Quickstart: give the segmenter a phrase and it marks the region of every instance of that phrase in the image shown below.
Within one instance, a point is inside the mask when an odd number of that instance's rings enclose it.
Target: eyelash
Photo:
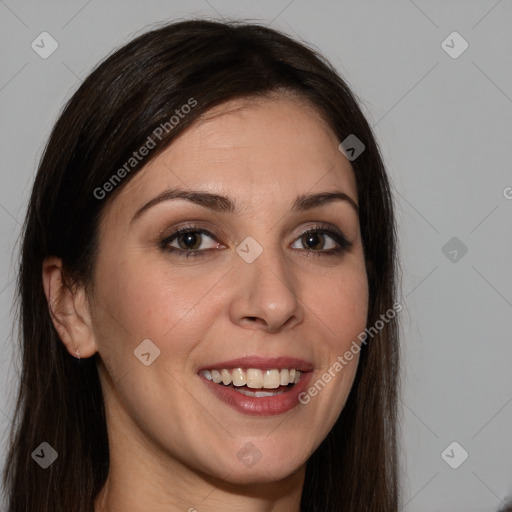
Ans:
[[[184,250],[173,247],[169,247],[169,244],[180,236],[191,233],[198,233],[206,235],[215,240],[215,236],[205,229],[198,226],[191,225],[184,226],[177,230],[173,233],[160,241],[160,248],[168,252],[176,254],[180,257],[193,258],[205,256],[207,252],[216,249],[190,250]],[[332,256],[341,255],[352,247],[353,243],[348,241],[343,234],[337,232],[321,224],[320,224],[303,232],[296,240],[308,234],[328,234],[339,246],[338,248],[325,251],[316,251],[309,249],[301,249],[308,252],[308,256],[318,257],[319,256]]]

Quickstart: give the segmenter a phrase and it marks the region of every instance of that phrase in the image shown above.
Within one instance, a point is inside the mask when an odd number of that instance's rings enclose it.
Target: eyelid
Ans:
[[[348,240],[348,239],[342,230],[328,223],[318,222],[313,226],[308,228],[299,235],[295,240],[298,240],[300,237],[310,233],[317,233],[326,234],[334,240],[338,244],[338,248],[334,249],[319,251],[314,251],[303,249],[303,250],[308,252],[312,255],[325,255],[341,253],[351,249],[353,247],[354,243]]]
[[[298,236],[294,238],[293,242],[295,242],[301,237],[307,234],[317,232],[330,236],[339,246],[335,249],[316,251],[305,249],[298,249],[316,255],[326,255],[343,252],[350,249],[353,245],[346,237],[344,233],[338,228],[328,223],[317,221],[311,226],[304,228]],[[193,256],[206,254],[214,249],[190,250],[189,251],[173,247],[168,247],[170,243],[177,239],[180,235],[190,233],[199,233],[207,236],[217,241],[218,244],[225,245],[218,241],[217,236],[208,229],[196,224],[191,223],[175,229],[170,235],[165,237],[159,241],[160,247],[170,252],[175,252],[181,255]]]
[[[207,236],[215,240],[220,244],[215,234],[210,231],[212,230],[196,225],[191,224],[189,225],[182,226],[174,230],[170,235],[166,236],[159,241],[161,247],[166,248],[171,242],[175,240],[181,235],[189,233],[199,233]],[[205,249],[201,250],[189,251],[183,251],[186,252],[205,252],[209,249]],[[178,251],[181,249],[172,248]]]

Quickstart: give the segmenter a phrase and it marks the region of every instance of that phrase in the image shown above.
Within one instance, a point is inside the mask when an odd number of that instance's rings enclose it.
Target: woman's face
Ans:
[[[351,165],[338,149],[339,141],[309,105],[281,95],[263,100],[238,100],[219,106],[185,132],[126,185],[103,213],[91,300],[94,338],[102,360],[101,377],[105,395],[112,461],[131,453],[140,464],[146,458],[171,471],[182,468],[235,483],[276,481],[299,470],[329,432],[346,402],[357,369],[357,355],[340,369],[336,364],[365,328],[368,302],[368,286],[357,212],[357,190]],[[306,199],[313,194],[346,194],[330,200]],[[173,198],[172,190],[188,193],[190,198]],[[189,233],[172,236],[181,227]],[[297,379],[295,386],[282,385]]]

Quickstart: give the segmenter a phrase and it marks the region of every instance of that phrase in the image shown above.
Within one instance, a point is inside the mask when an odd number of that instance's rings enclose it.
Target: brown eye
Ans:
[[[299,241],[302,249],[314,255],[329,255],[338,254],[343,252],[351,247],[352,243],[347,240],[342,234],[328,229],[322,229],[316,228],[303,233],[302,235],[295,243]],[[292,246],[292,247],[300,249],[301,248]]]
[[[195,232],[184,233],[179,235],[176,239],[180,248],[186,250],[199,249],[202,241],[202,234]]]
[[[325,241],[322,234],[315,232],[311,232],[303,235],[302,237],[302,241],[305,246],[310,249],[318,249],[320,250],[324,249]]]
[[[189,226],[180,229],[159,242],[162,249],[172,253],[176,253],[180,256],[193,257],[202,256],[208,252],[208,249],[219,248],[221,245],[210,232],[202,228],[196,228]],[[209,245],[207,242],[208,238],[212,241]]]

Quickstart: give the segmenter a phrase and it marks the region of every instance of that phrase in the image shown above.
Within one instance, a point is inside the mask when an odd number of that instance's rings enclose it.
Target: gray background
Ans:
[[[510,329],[512,296],[512,185],[512,0],[433,1],[419,0],[367,1],[323,1],[285,0],[261,1],[219,0],[122,2],[90,0],[49,2],[0,0],[0,90],[2,166],[0,172],[0,256],[1,368],[0,425],[2,454],[6,448],[5,434],[11,414],[17,367],[13,341],[11,305],[14,291],[17,240],[37,162],[59,110],[97,61],[156,22],[194,16],[258,20],[312,44],[330,59],[358,95],[379,140],[395,190],[403,272],[401,321],[404,363],[402,406],[403,503],[405,511],[496,511],[512,492],[512,347]],[[30,46],[42,31],[48,31],[60,46],[48,59],[42,59]],[[454,440],[470,455],[458,469],[452,469],[440,455]],[[458,58],[451,58],[440,44],[455,30],[470,44]],[[452,464],[460,460],[461,448],[447,451]],[[452,52],[461,49],[460,41],[447,39]],[[442,249],[453,236],[456,241]],[[462,243],[468,250],[462,257]]]

